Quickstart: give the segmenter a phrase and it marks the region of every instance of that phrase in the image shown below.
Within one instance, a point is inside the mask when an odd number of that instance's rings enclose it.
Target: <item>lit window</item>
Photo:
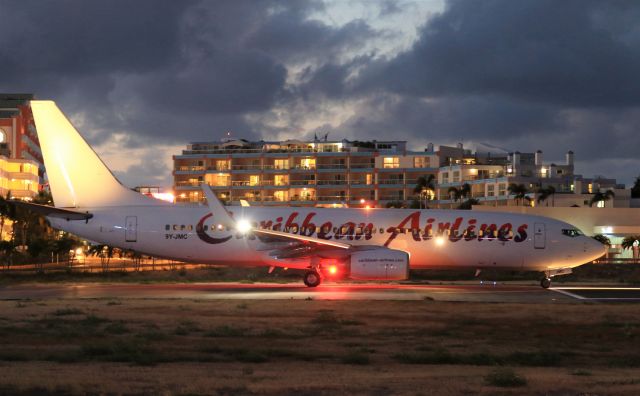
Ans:
[[[429,157],[414,157],[414,167],[417,168],[428,168],[430,165],[430,161]]]
[[[384,157],[383,160],[383,168],[399,168],[399,158],[397,157]]]

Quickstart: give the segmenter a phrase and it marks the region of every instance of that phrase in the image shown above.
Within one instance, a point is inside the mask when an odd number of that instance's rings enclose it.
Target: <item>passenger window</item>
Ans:
[[[186,226],[184,225],[180,225],[180,229],[181,231],[185,230]]]
[[[380,234],[384,234],[384,228],[380,227],[379,230]]]
[[[179,226],[176,224],[173,225],[173,230],[176,231],[179,229]]]
[[[168,223],[166,226],[165,224],[165,230],[168,231],[172,228],[171,227]]]
[[[191,225],[188,225],[188,230],[191,231],[193,230],[193,225],[189,224]]]

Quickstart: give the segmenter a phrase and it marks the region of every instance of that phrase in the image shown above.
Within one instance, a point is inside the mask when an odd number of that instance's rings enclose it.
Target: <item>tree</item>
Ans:
[[[464,183],[460,188],[452,187],[449,188],[448,191],[450,198],[457,202],[470,196],[471,194],[471,187],[468,183]]]
[[[424,202],[424,208],[428,210],[428,201],[430,201],[434,195],[435,187],[435,178],[433,174],[430,174],[426,176],[420,176],[416,181],[416,185],[413,190],[414,194],[419,194],[420,198],[420,203]]]
[[[640,235],[632,235],[624,238],[621,244],[621,245],[623,248],[624,249],[630,249],[633,247],[633,243],[637,240],[640,241]]]
[[[608,260],[609,254],[609,247],[611,246],[611,242],[609,238],[606,236],[602,234],[597,234],[592,237],[592,238],[598,241],[603,244],[606,248],[605,252],[605,256]]]
[[[0,240],[0,252],[2,252],[4,259],[4,263],[7,269],[9,268],[12,262],[12,257],[15,250],[15,245],[12,241],[8,241]]]
[[[109,272],[109,265],[111,258],[113,258],[115,251],[114,247],[108,245],[102,244],[96,244],[89,247],[88,253],[95,256],[98,256],[100,259],[103,272]]]
[[[640,198],[640,176],[638,177],[637,177],[632,188],[631,189],[631,198]]]
[[[595,204],[599,202],[605,202],[615,197],[615,193],[611,190],[608,190],[604,192],[605,193],[599,191],[595,193],[589,202],[589,206],[591,207]]]
[[[466,210],[471,210],[473,205],[477,205],[479,204],[479,200],[473,198],[469,198],[458,206],[457,209]]]
[[[15,206],[10,203],[9,200],[12,193],[8,190],[6,198],[0,197],[0,242],[2,239],[4,228],[5,223],[7,219],[11,219],[15,217]]]
[[[552,186],[547,186],[549,187],[537,189],[538,194],[537,203],[540,203],[544,201],[547,201],[550,196],[552,199],[552,206],[554,206],[554,196],[556,191],[554,187]],[[548,202],[547,205],[548,207]]]
[[[611,242],[609,238],[606,236],[602,234],[597,234],[592,237],[592,238],[600,242],[604,245],[608,247],[611,246]]]
[[[514,196],[514,200],[516,203],[516,205],[520,205],[521,202],[524,202],[525,198],[527,198],[528,189],[527,188],[524,184],[518,184],[512,183],[508,186],[508,190],[510,194]]]

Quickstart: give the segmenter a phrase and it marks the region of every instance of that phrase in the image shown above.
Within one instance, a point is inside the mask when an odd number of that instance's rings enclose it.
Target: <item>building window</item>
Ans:
[[[287,159],[278,159],[274,160],[274,169],[289,169],[289,160]]]
[[[506,184],[504,183],[500,183],[499,185],[498,183],[499,195],[502,196],[506,196],[507,194],[506,188]]]
[[[383,160],[383,168],[399,168],[399,158],[397,157],[384,157]]]
[[[303,169],[315,169],[316,165],[316,159],[314,158],[302,158],[300,162],[300,168]]]
[[[442,175],[442,183],[448,183],[449,181],[449,173],[447,172],[443,172]]]
[[[221,171],[225,171],[230,169],[229,161],[227,160],[217,160],[215,166],[216,170]]]
[[[260,176],[258,175],[250,175],[249,185],[252,186],[256,186],[260,184]]]
[[[287,201],[289,200],[288,195],[288,191],[275,191],[274,194],[274,200],[282,202]]]
[[[430,167],[430,158],[428,157],[414,157],[414,167],[417,168],[426,168]]]
[[[460,171],[453,171],[453,183],[455,183],[460,182]]]
[[[289,185],[289,175],[274,175],[274,185],[279,186]]]
[[[495,185],[491,184],[490,184],[488,185],[487,186],[487,196],[491,197],[495,196]]]

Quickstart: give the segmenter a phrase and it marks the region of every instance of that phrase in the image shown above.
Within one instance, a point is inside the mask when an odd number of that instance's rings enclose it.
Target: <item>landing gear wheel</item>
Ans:
[[[317,287],[321,282],[321,277],[319,273],[315,271],[309,271],[304,274],[303,280],[306,286],[311,287]]]
[[[551,283],[551,279],[546,277],[540,281],[541,288],[547,289],[550,287]]]

